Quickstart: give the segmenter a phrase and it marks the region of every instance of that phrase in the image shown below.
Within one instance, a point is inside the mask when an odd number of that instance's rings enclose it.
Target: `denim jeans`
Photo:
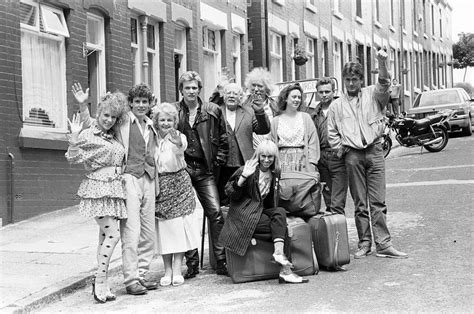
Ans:
[[[188,165],[187,170],[192,180],[192,184],[196,192],[198,198],[203,208],[205,216],[208,218],[213,246],[213,250],[216,261],[225,260],[225,254],[224,247],[220,245],[218,239],[221,231],[224,224],[224,220],[220,205],[218,190],[215,182],[214,175],[205,168],[198,165],[193,165],[192,167]],[[198,249],[196,249],[185,252],[187,267],[199,267],[199,258]]]
[[[317,166],[320,175],[321,181],[325,183],[322,193],[326,206],[326,211],[345,215],[345,208],[348,186],[348,181],[345,163],[344,159],[336,157],[336,151],[329,149],[323,149],[321,152],[321,156]]]
[[[367,247],[371,248],[372,240],[370,228],[369,209],[376,248],[379,251],[391,246],[391,237],[387,226],[386,219],[387,208],[385,202],[386,191],[385,174],[385,164],[382,145],[378,143],[361,150],[349,149],[345,156],[345,162],[348,175],[350,192],[355,206],[355,222],[359,240],[358,248]]]

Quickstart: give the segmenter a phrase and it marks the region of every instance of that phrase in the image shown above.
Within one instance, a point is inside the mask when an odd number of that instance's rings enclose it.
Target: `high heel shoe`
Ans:
[[[274,254],[272,255],[273,259],[272,262],[277,263],[283,266],[287,266],[291,268],[293,268],[293,265],[287,258],[284,254]]]
[[[95,277],[92,282],[92,293],[95,300],[99,303],[106,303],[107,299],[105,296],[105,298],[101,298],[96,294],[95,283]]]
[[[106,300],[107,301],[115,301],[116,299],[116,295],[112,293],[108,284],[107,282]]]
[[[292,272],[288,274],[279,273],[279,284],[294,284],[307,283],[310,281],[309,280],[300,276],[295,274],[295,273]]]

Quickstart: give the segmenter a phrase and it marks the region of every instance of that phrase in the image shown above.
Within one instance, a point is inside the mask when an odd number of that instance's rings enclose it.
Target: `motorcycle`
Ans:
[[[397,117],[391,114],[386,114],[382,146],[383,144],[384,157],[387,157],[391,150],[393,144],[391,137],[393,131],[397,142],[402,146],[407,147],[420,146],[431,152],[438,152],[445,148],[448,142],[448,132],[451,128],[448,122],[456,112],[453,110],[447,110],[419,119],[414,119],[405,117],[406,113],[401,114],[404,117]]]

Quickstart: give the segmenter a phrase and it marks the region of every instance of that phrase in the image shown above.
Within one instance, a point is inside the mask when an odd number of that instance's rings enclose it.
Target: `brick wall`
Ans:
[[[0,208],[3,224],[7,223],[7,214],[9,206],[11,179],[9,175],[10,165],[8,153],[12,153],[15,159],[13,174],[14,187],[13,200],[13,221],[16,222],[43,213],[78,204],[78,199],[75,195],[84,173],[81,165],[69,165],[64,157],[65,150],[20,148],[18,136],[22,127],[21,117],[22,113],[22,92],[19,5],[19,1],[0,1],[0,11],[2,23],[0,31],[0,92],[3,97],[0,108],[0,191]],[[113,6],[105,7],[97,6],[98,0],[83,2],[89,8],[96,8],[109,15],[105,17],[108,22],[106,53],[106,60],[107,89],[113,91],[117,90],[128,91],[131,85],[129,15],[126,0],[115,1]],[[87,86],[87,59],[82,56],[82,44],[86,39],[86,11],[81,0],[63,2],[70,35],[66,42],[66,68],[68,117],[70,117],[77,108],[69,91],[73,81],[78,81]],[[61,1],[50,2],[62,5]]]
[[[15,138],[17,136],[20,123],[18,115],[18,106],[21,106],[21,81],[20,44],[19,37],[20,39],[19,23],[17,17],[17,11],[20,5],[15,1],[0,1],[0,18],[2,30],[0,34],[0,93],[2,97],[0,104],[0,204],[1,217],[4,223],[7,217],[7,213],[10,187],[9,180],[10,159],[8,153],[18,156],[18,151]]]

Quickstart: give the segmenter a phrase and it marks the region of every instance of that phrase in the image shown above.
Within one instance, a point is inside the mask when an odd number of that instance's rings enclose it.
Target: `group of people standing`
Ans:
[[[147,85],[140,84],[130,89],[127,97],[119,92],[105,94],[98,105],[95,119],[91,118],[86,103],[89,94],[77,82],[71,89],[81,109],[70,122],[71,136],[66,158],[73,163],[83,163],[88,172],[78,191],[81,198],[79,209],[81,214],[94,218],[99,226],[98,267],[93,284],[94,299],[102,303],[116,299],[107,282],[108,265],[115,246],[121,237],[124,281],[127,294],[141,295],[160,286],[178,286],[199,273],[199,226],[195,211],[195,193],[209,221],[212,249],[216,262],[216,274],[227,275],[225,249],[244,256],[252,237],[274,242],[273,260],[281,265],[279,283],[303,283],[309,281],[291,272],[292,265],[285,254],[288,241],[285,210],[278,206],[280,173],[287,171],[319,172],[324,183],[323,194],[327,211],[343,214],[348,186],[354,201],[359,244],[354,258],[362,258],[371,252],[372,242],[369,221],[370,212],[377,256],[403,258],[408,255],[393,248],[386,223],[384,160],[380,140],[384,110],[389,100],[390,79],[386,67],[387,53],[378,51],[379,77],[376,85],[362,88],[363,70],[359,63],[350,62],[345,65],[342,74],[346,91],[340,98],[334,99],[334,82],[326,78],[318,80],[317,89],[321,101],[316,109],[311,110],[304,106],[303,91],[299,84],[292,84],[281,91],[276,102],[270,96],[272,86],[270,73],[262,68],[254,68],[246,77],[247,96],[237,83],[227,83],[214,98],[216,103],[203,101],[199,96],[203,83],[198,73],[189,70],[180,77],[178,85],[182,98],[180,102],[158,104],[152,108],[153,96]],[[155,244],[164,261],[165,273],[158,284],[146,276],[155,252]],[[220,206],[230,207],[225,221]],[[183,256],[186,260],[187,269],[183,276],[181,270]]]

